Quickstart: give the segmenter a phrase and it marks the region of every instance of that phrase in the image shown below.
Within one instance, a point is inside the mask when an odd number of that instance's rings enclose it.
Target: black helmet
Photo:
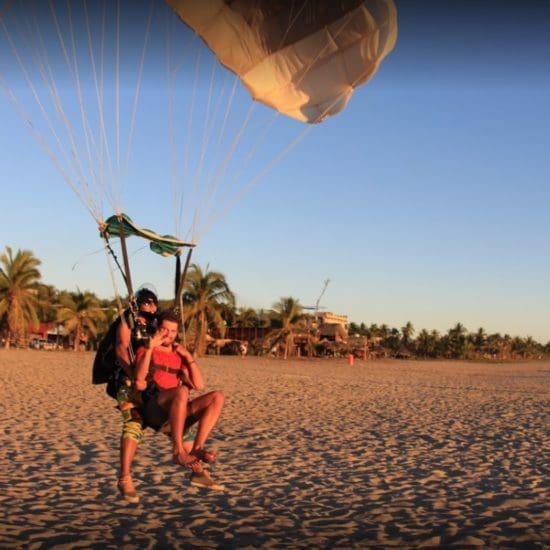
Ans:
[[[136,302],[138,306],[152,300],[155,305],[158,305],[158,299],[155,293],[151,290],[147,288],[142,288],[138,290],[135,296],[136,298]]]

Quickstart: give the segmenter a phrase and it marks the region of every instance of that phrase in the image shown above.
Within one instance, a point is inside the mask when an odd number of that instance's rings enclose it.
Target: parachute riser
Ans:
[[[119,217],[120,231],[120,235],[121,248],[123,256],[125,276],[125,281],[127,288],[130,301],[133,297],[133,288],[130,269],[127,249],[126,242],[126,238],[123,223],[122,217]]]
[[[122,224],[122,218],[119,218],[120,228],[120,238],[124,264],[125,268],[123,269],[115,253],[110,244],[107,232],[100,229],[100,232],[105,241],[107,250],[108,250],[120,272],[128,291],[130,314],[127,319],[129,327],[132,332],[135,326],[135,320],[137,317],[138,310],[136,301],[134,296],[126,244],[125,235]],[[135,356],[131,343],[128,347],[129,356],[132,363],[134,362]],[[119,306],[119,314],[122,314],[122,310],[119,297],[117,295],[117,299]]]
[[[181,340],[184,346],[186,343],[185,318],[183,307],[183,291],[186,277],[192,254],[193,248],[189,248],[187,255],[186,260],[184,267],[183,272],[179,278],[179,282],[177,283],[177,287],[175,301],[175,305],[179,310],[180,319],[181,325]],[[176,275],[178,275],[180,270],[180,260],[178,256],[177,260]]]
[[[131,311],[128,321],[130,326],[129,327],[133,334],[135,326],[135,321],[138,315],[138,308],[134,294],[130,268],[126,242],[126,238],[122,215],[118,216],[120,231],[120,240],[123,257],[125,275],[124,278],[128,293],[129,306]],[[132,365],[134,364],[135,356],[131,342],[128,347],[128,351]]]

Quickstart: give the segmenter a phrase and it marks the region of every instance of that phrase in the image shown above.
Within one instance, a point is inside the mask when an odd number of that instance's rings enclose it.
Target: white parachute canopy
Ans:
[[[281,2],[270,0],[210,0],[199,2],[191,0],[167,0],[179,16],[201,36],[222,63],[239,76],[253,98],[291,117],[304,122],[318,122],[341,111],[346,105],[356,87],[366,82],[377,70],[381,62],[394,46],[397,35],[396,10],[392,0],[350,0],[327,2],[315,2],[300,0]]]

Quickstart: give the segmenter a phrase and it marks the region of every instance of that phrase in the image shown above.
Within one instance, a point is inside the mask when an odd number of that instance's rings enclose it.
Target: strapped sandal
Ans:
[[[190,473],[190,483],[192,486],[199,487],[221,492],[226,488],[220,484],[215,482],[211,477],[205,469],[202,473]]]
[[[203,468],[198,458],[192,454],[183,452],[184,453],[174,454],[173,457],[173,463],[179,465],[183,466],[185,468],[189,469],[194,473],[203,473]]]
[[[218,456],[218,452],[214,451],[210,451],[205,449],[195,449],[189,454],[191,454],[201,461],[208,464],[213,463],[217,460]]]

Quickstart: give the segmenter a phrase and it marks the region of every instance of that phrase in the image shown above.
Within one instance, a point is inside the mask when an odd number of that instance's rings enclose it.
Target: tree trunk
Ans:
[[[77,324],[74,334],[73,351],[77,352],[79,348],[80,336],[80,324]]]

